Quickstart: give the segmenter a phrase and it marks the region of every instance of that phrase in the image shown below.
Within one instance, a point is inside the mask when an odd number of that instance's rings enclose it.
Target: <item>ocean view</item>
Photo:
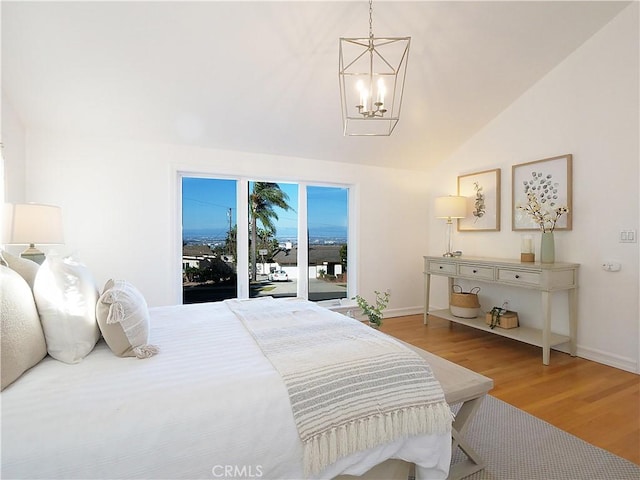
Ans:
[[[219,245],[224,244],[228,232],[217,229],[183,229],[183,243],[186,245]],[[332,228],[310,229],[309,234],[309,244],[347,244],[347,236],[346,229],[338,228]],[[275,236],[279,243],[291,242],[294,246],[297,242],[297,232],[284,228],[281,233],[279,230]]]

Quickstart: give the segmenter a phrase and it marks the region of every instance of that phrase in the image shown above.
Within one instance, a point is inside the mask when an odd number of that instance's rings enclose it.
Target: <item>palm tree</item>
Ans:
[[[274,235],[276,231],[274,220],[278,220],[278,216],[273,207],[279,207],[286,211],[291,209],[287,202],[289,198],[287,194],[281,190],[277,183],[267,182],[255,182],[252,191],[249,196],[249,201],[251,229],[251,255],[252,273],[251,280],[256,282],[257,276],[257,264],[258,232],[257,223],[259,220],[262,226],[269,234]]]

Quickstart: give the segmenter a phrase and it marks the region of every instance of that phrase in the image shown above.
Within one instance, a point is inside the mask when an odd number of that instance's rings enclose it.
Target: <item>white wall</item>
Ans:
[[[502,168],[502,231],[493,233],[459,232],[454,236],[454,247],[469,255],[518,258],[520,245],[520,232],[511,232],[511,165],[569,153],[573,154],[573,231],[556,231],[556,260],[580,263],[578,355],[639,372],[639,266],[638,243],[619,243],[619,230],[639,228],[639,84],[638,5],[636,1],[519,99],[431,173],[432,196],[455,193],[457,175],[495,168]],[[540,317],[536,298],[515,289],[496,292],[485,286],[483,307],[499,306],[504,299],[510,299],[513,308],[522,312],[529,323],[536,324]],[[429,251],[433,255],[441,252],[444,233],[442,221],[430,218]],[[563,295],[558,293],[553,306],[560,319],[559,330],[567,331],[566,308],[562,309]],[[616,273],[602,271],[599,264],[606,260],[621,262],[622,270]],[[446,305],[445,286],[439,281],[438,294],[432,301],[435,306]]]
[[[15,203],[24,201],[25,189],[25,129],[20,119],[13,106],[3,91],[2,94],[2,114],[1,133],[0,140],[3,145],[3,150],[2,155],[4,159],[4,196],[3,200],[7,202]]]
[[[61,205],[64,213],[66,250],[73,252],[90,267],[100,284],[113,276],[131,281],[141,289],[151,305],[175,304],[179,295],[181,246],[177,233],[177,170],[239,176],[268,180],[318,181],[354,184],[361,208],[356,219],[359,230],[358,251],[349,253],[358,257],[359,292],[366,296],[377,290],[392,289],[391,308],[396,314],[421,311],[422,293],[422,256],[426,233],[425,215],[427,192],[425,185],[426,175],[404,171],[317,161],[166,145],[154,145],[105,139],[83,138],[30,131],[27,136],[27,199]]]

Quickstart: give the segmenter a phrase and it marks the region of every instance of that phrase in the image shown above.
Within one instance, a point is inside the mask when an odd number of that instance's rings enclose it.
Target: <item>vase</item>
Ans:
[[[540,259],[541,263],[555,263],[555,255],[554,232],[543,232],[541,238]]]

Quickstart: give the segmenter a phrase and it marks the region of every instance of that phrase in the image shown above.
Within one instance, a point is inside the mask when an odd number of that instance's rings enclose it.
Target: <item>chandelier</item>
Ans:
[[[374,38],[372,24],[372,0],[369,0],[369,38],[340,38],[339,63],[339,73],[343,126],[343,135],[348,136],[389,136],[398,122],[403,93],[410,41],[410,37]]]

